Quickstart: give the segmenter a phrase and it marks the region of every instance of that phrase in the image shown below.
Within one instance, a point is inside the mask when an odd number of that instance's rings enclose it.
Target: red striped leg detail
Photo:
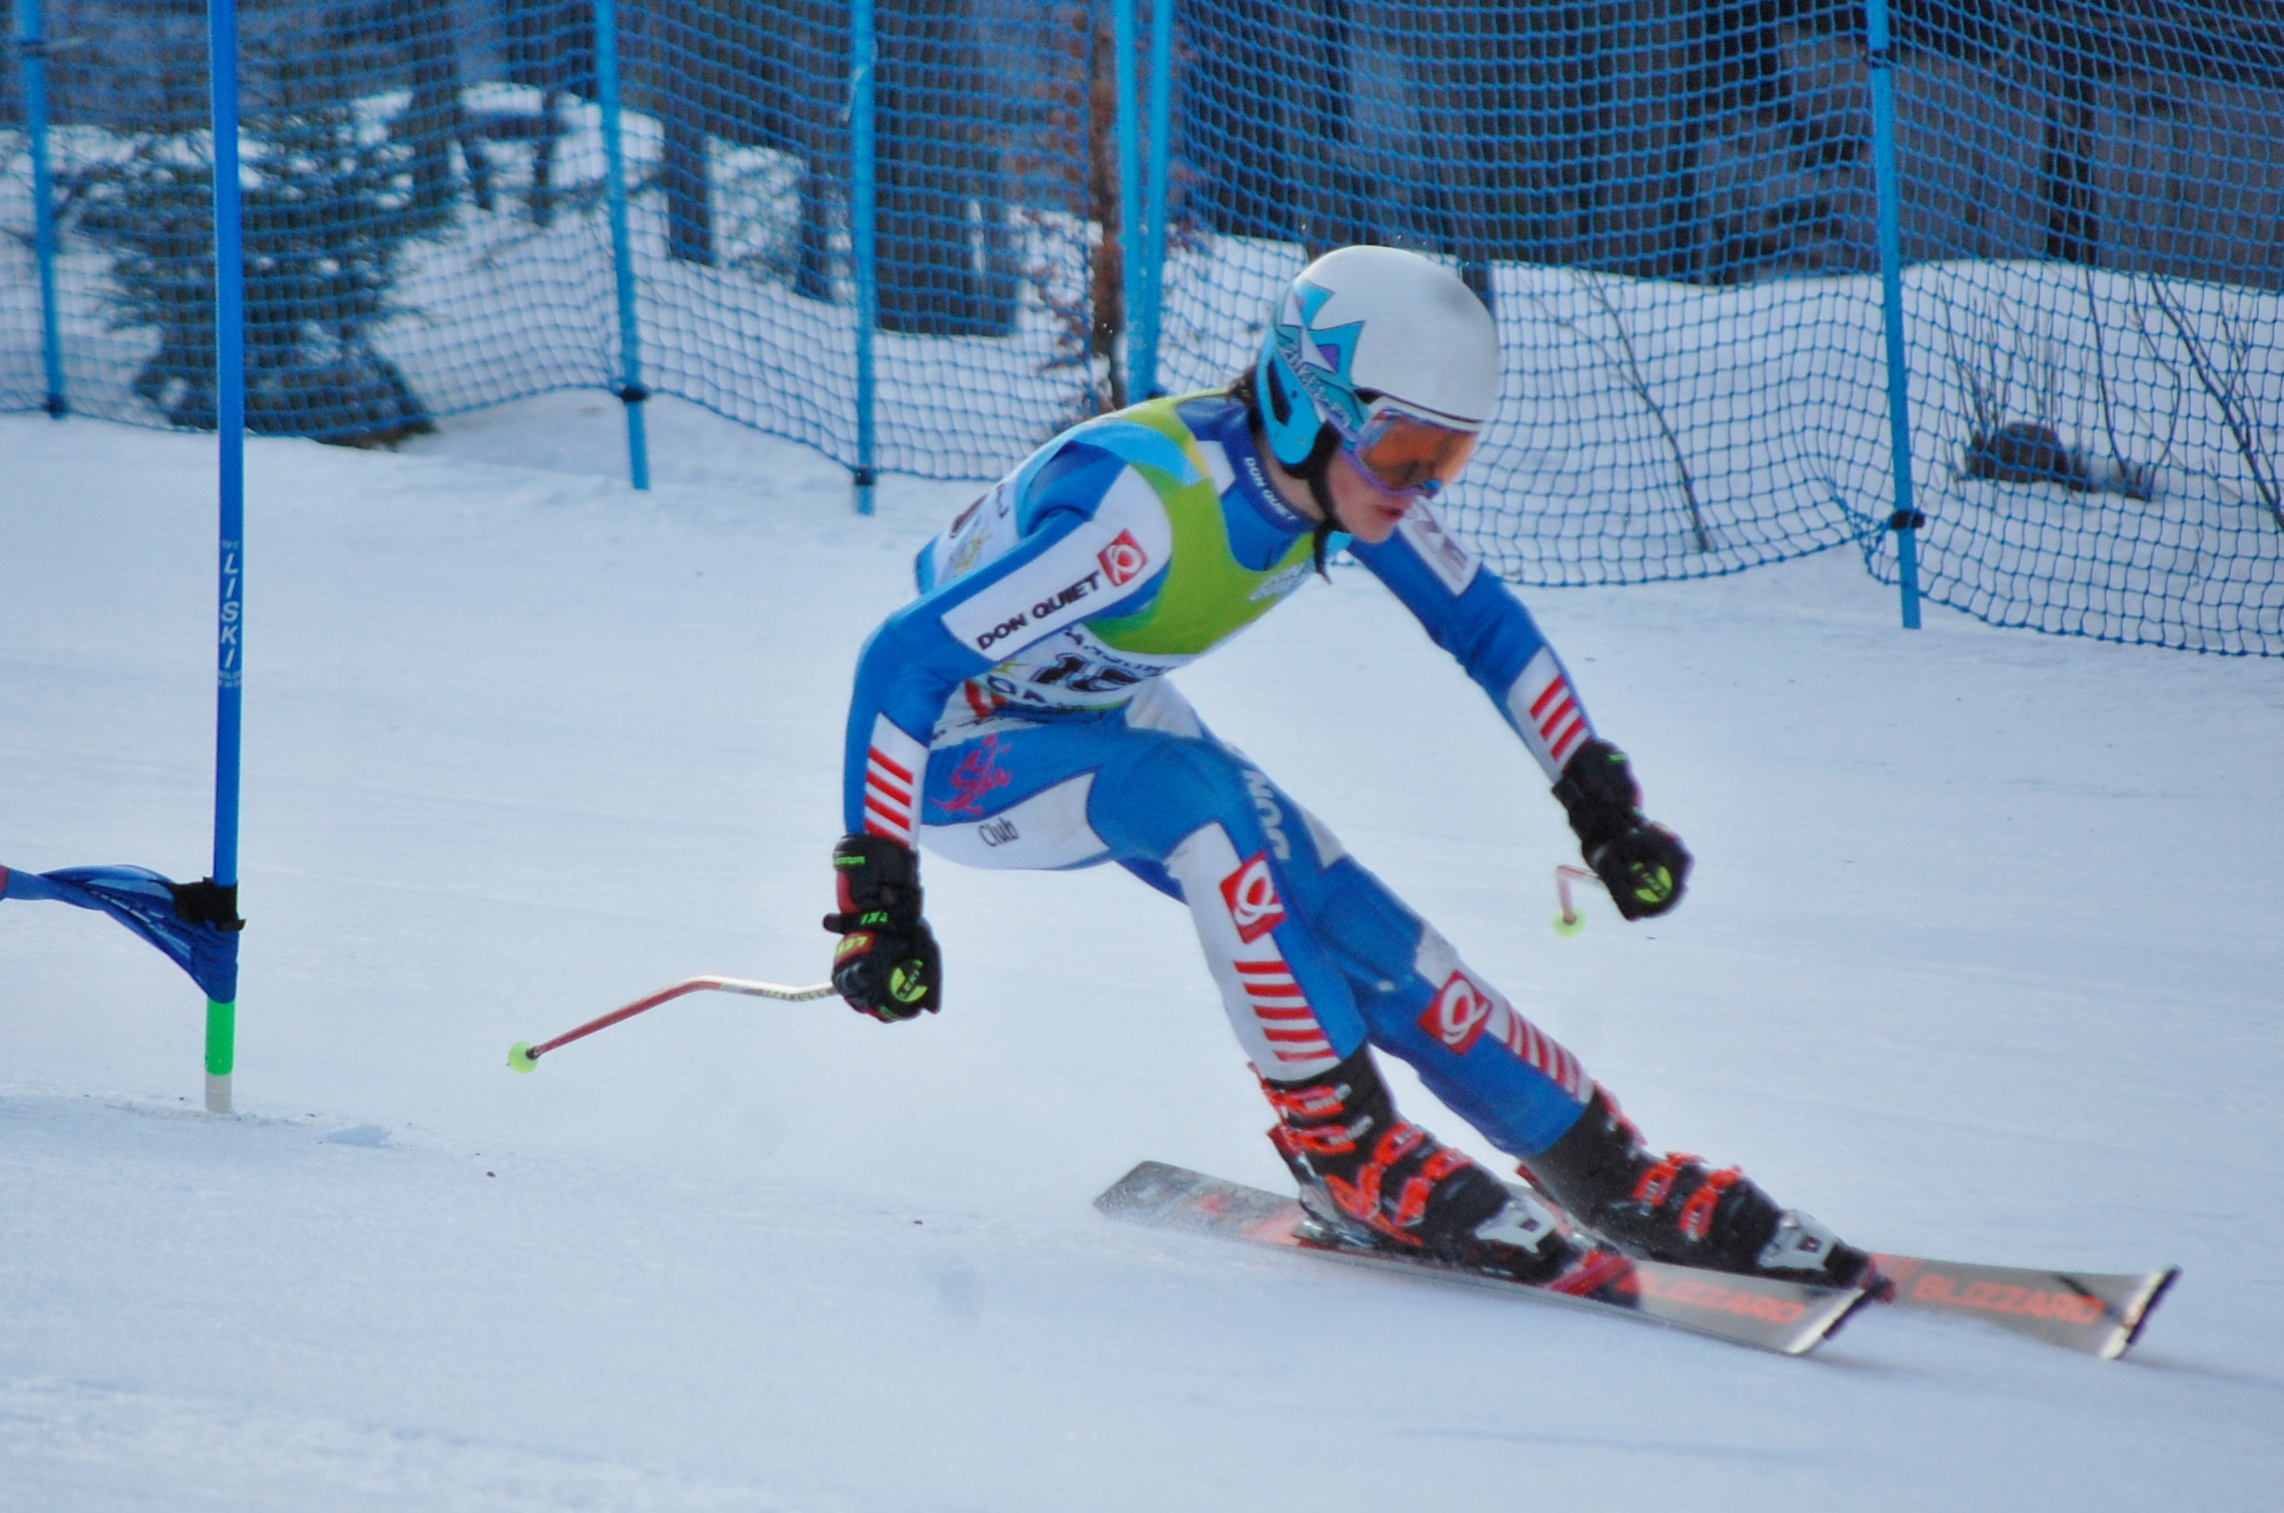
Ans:
[[[1505,1023],[1493,1026],[1502,1043],[1519,1059],[1532,1066],[1582,1104],[1590,1098],[1591,1086],[1578,1059],[1509,1006],[1502,1005]]]
[[[1183,888],[1209,966],[1221,991],[1233,1029],[1257,1070],[1266,1077],[1287,1082],[1306,1078],[1335,1066],[1340,1058],[1277,942],[1277,929],[1287,918],[1272,864],[1264,851],[1241,859],[1224,827],[1208,822],[1169,852],[1164,865]]]
[[[1269,960],[1237,961],[1232,964],[1261,1034],[1282,1069],[1333,1058],[1333,1050],[1302,989],[1280,954]]]
[[[1425,980],[1439,984],[1437,992],[1417,1021],[1421,1028],[1455,1056],[1469,1055],[1479,1040],[1488,1037],[1556,1084],[1581,1105],[1591,1096],[1591,1083],[1577,1058],[1521,1015],[1501,994],[1466,970],[1448,944],[1433,929],[1424,929],[1413,968]]]

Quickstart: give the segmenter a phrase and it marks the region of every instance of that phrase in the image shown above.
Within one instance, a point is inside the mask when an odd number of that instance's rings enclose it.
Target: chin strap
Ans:
[[[1328,582],[1327,555],[1330,535],[1342,529],[1327,480],[1332,459],[1341,444],[1339,436],[1328,424],[1320,427],[1317,443],[1299,468],[1293,472],[1305,481],[1321,514],[1312,533],[1312,552],[1315,571]]]
[[[1334,505],[1321,468],[1307,478],[1312,495],[1322,513],[1312,532],[1312,547],[1314,570],[1329,583],[1327,560],[1329,538],[1338,528]]]
[[[1329,583],[1327,560],[1330,535],[1342,530],[1326,479],[1331,460],[1341,445],[1339,434],[1330,426],[1320,423],[1318,434],[1308,456],[1297,466],[1287,470],[1305,482],[1320,512],[1312,533],[1312,555],[1314,570]],[[1257,446],[1263,442],[1264,429],[1258,396],[1252,396],[1247,400],[1249,429]]]

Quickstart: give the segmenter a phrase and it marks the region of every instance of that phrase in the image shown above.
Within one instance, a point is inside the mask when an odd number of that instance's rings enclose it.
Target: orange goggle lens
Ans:
[[[1479,437],[1476,432],[1456,430],[1391,408],[1369,418],[1353,449],[1358,462],[1385,488],[1398,492],[1455,482],[1475,449]]]

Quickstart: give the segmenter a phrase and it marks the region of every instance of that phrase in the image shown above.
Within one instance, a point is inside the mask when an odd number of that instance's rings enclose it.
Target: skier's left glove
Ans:
[[[843,936],[835,952],[832,985],[853,1009],[892,1024],[940,1009],[941,969],[938,945],[921,915],[922,899],[916,852],[882,836],[850,833],[836,844],[833,855],[839,912],[823,917],[823,928]]]
[[[1681,901],[1692,859],[1673,832],[1648,821],[1640,809],[1640,793],[1625,755],[1610,743],[1598,739],[1587,742],[1571,757],[1553,791],[1565,809],[1587,863],[1602,880],[1623,917],[1632,920],[1662,915]]]

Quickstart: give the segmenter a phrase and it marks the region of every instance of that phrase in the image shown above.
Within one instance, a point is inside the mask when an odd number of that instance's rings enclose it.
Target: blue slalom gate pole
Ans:
[[[853,477],[856,511],[864,516],[873,514],[876,481],[876,402],[874,338],[878,312],[876,198],[876,106],[875,83],[876,36],[874,0],[853,0],[850,101],[851,155],[850,217],[855,301],[855,335],[857,454]]]
[[[1134,398],[1148,399],[1161,390],[1157,372],[1161,332],[1168,225],[1168,189],[1171,121],[1170,117],[1174,0],[1152,0],[1150,71],[1147,96],[1147,133],[1144,196],[1144,244],[1147,260],[1142,289],[1145,307],[1135,327],[1138,356]]]
[[[1143,334],[1147,215],[1143,200],[1137,72],[1138,66],[1136,0],[1113,0],[1116,151],[1119,181],[1120,288],[1125,342],[1126,398],[1130,404],[1143,397]]]
[[[1888,0],[1867,0],[1868,68],[1873,109],[1878,252],[1881,267],[1894,496],[1894,508],[1888,524],[1896,535],[1903,628],[1920,629],[1919,589],[1916,556],[1916,532],[1926,521],[1914,506],[1908,390],[1908,362],[1901,283],[1899,179],[1896,162]]]
[[[45,67],[46,55],[41,0],[19,0],[19,37],[34,207],[35,251],[40,295],[46,412],[58,420],[68,413],[65,396],[55,274],[56,245],[52,182],[49,165]]]
[[[245,376],[244,353],[245,295],[238,139],[237,38],[235,0],[209,0],[209,22],[216,299],[216,407],[219,462],[219,569],[216,768],[212,878],[235,912],[241,773]],[[235,1042],[236,987],[234,955],[227,996],[209,998],[205,1046],[205,1107],[212,1113],[230,1112]]]
[[[620,343],[620,380],[618,390],[626,415],[631,485],[638,491],[650,488],[643,404],[650,395],[641,380],[638,321],[627,202],[617,56],[615,0],[594,0],[597,89],[605,154],[607,206],[613,258]]]

